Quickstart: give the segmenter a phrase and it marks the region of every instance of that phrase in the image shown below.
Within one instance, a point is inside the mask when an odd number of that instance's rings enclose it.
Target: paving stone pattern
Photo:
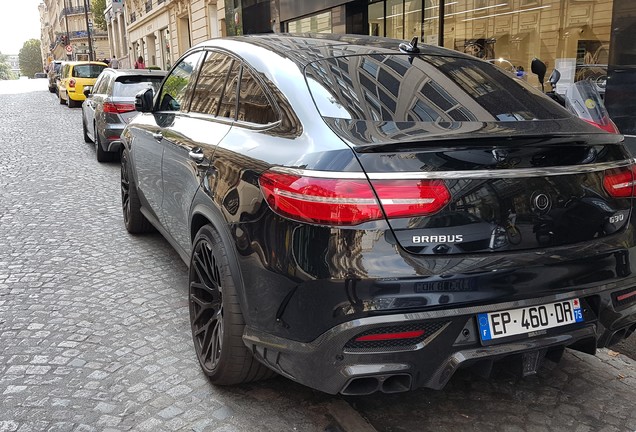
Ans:
[[[213,387],[200,371],[193,352],[188,319],[186,267],[160,235],[131,236],[126,233],[121,220],[118,163],[98,164],[93,146],[82,141],[81,110],[59,105],[54,95],[47,92],[45,79],[0,83],[0,432],[53,431],[354,431],[485,430],[524,431],[636,431],[636,361],[603,350],[596,356],[567,352],[561,365],[529,380],[515,381],[503,378],[485,380],[464,374],[456,376],[444,391],[419,390],[411,393],[345,399],[316,392],[282,378],[234,388]],[[348,420],[346,410],[351,405],[372,424],[361,423],[352,409]]]

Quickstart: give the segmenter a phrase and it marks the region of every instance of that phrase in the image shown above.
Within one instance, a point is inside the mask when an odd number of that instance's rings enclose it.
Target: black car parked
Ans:
[[[94,142],[96,147],[96,159],[100,162],[108,161],[119,155],[120,145],[120,135],[127,123],[138,114],[135,110],[135,95],[141,91],[150,88],[157,90],[166,74],[166,71],[139,69],[117,69],[105,68],[98,77],[93,87],[84,87],[84,94],[86,98],[82,105],[82,121],[83,135],[85,142]]]
[[[260,35],[213,40],[190,49],[171,70],[155,98],[152,89],[137,96],[138,115],[122,133],[121,186],[125,227],[133,234],[158,228],[189,266],[189,307],[195,350],[203,370],[215,384],[234,384],[267,377],[272,371],[328,393],[359,394],[403,391],[420,387],[442,388],[458,368],[473,365],[486,372],[500,358],[516,362],[524,375],[535,373],[543,358],[558,359],[566,347],[592,353],[631,334],[636,327],[635,224],[631,216],[635,168],[620,135],[606,133],[578,119],[539,92],[492,65],[452,50],[378,38],[321,34],[313,36]]]

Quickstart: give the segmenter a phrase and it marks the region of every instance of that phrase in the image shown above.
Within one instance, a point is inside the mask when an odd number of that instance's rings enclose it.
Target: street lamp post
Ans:
[[[92,43],[91,32],[88,14],[88,1],[90,0],[84,0],[84,7],[85,11],[84,11],[86,23],[88,40],[89,60],[94,60],[93,55],[93,50]]]
[[[68,10],[66,0],[64,0],[64,10],[66,29],[66,44],[70,46],[70,38],[68,22]],[[71,55],[68,51],[64,51],[67,53],[67,58],[68,56],[70,60]],[[66,49],[66,45],[64,48]]]

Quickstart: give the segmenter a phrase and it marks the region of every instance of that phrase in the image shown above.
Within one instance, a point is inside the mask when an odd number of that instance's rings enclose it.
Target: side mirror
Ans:
[[[152,88],[148,88],[136,94],[135,99],[135,110],[141,112],[151,112],[153,107],[154,92]]]
[[[83,94],[84,94],[86,98],[88,98],[92,96],[92,86],[85,86],[83,90]]]
[[[545,76],[547,69],[547,68],[546,64],[537,58],[534,58],[531,62],[531,71],[538,76],[538,79],[541,84],[542,88],[543,91],[544,89],[544,84]]]

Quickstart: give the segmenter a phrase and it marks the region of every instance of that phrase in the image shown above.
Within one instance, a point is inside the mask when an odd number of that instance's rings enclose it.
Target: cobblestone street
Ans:
[[[82,140],[81,110],[59,105],[56,96],[48,92],[46,80],[0,81],[0,410],[0,431],[245,431],[433,431],[471,430],[536,431],[636,431],[636,365],[633,341],[619,352],[600,350],[596,356],[568,351],[557,367],[543,369],[538,376],[519,381],[503,377],[487,380],[460,372],[444,391],[421,390],[404,394],[351,398],[327,395],[296,384],[281,377],[247,386],[224,388],[212,386],[200,370],[192,346],[188,316],[186,266],[160,234],[130,236],[124,228],[121,216],[118,163],[96,163],[94,146]]]

